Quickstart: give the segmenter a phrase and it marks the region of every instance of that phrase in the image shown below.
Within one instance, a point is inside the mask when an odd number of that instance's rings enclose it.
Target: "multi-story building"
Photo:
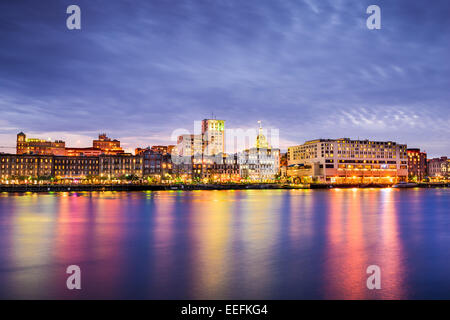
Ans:
[[[52,176],[60,179],[81,178],[99,176],[99,157],[91,156],[54,156],[53,159],[53,165]]]
[[[256,181],[269,181],[274,180],[279,172],[280,156],[280,150],[277,148],[271,148],[262,132],[262,126],[259,127],[259,132],[256,139],[256,147],[247,149],[239,153],[238,154],[238,159],[241,178]]]
[[[232,181],[235,182],[240,180],[240,175],[238,158],[237,154],[232,155],[222,154],[216,154],[218,155],[206,157],[208,156],[204,156],[203,158],[199,159],[192,158],[192,179],[211,180],[217,182],[228,182]]]
[[[193,156],[197,160],[201,160],[205,157],[212,157],[226,153],[225,152],[225,120],[207,119],[203,119],[201,125],[202,134],[186,134],[178,136],[177,145],[172,147],[169,153],[174,154],[174,163],[179,164],[182,162],[187,165],[191,164]]]
[[[38,155],[24,154],[20,155],[8,154],[0,154],[0,176],[2,180],[18,178],[19,177],[33,178],[44,177],[48,177],[53,175],[53,156],[45,155]]]
[[[134,156],[130,154],[92,156],[60,156],[40,155],[24,154],[20,155],[6,154],[0,154],[0,177],[3,179],[13,179],[19,177],[33,178],[34,179],[41,177],[53,177],[59,179],[82,179],[88,177],[95,177],[116,178],[133,175],[139,177],[143,177],[143,162],[144,156]]]
[[[174,173],[172,159],[170,154],[166,152],[158,152],[148,148],[143,150],[140,154],[142,158],[143,164],[143,177],[152,177],[159,181],[166,178],[171,178],[173,173]]]
[[[104,134],[100,134],[98,139],[97,140],[93,140],[93,148],[101,150],[103,154],[110,155],[112,155],[123,154],[124,152],[120,145],[120,141],[119,141],[115,139],[113,140],[107,137],[107,135],[103,133]]]
[[[203,154],[207,156],[211,156],[225,153],[225,120],[209,119],[203,119],[202,122],[202,127],[203,149]]]
[[[98,157],[99,161],[99,173],[100,177],[116,178],[124,176],[129,176],[131,175],[139,177],[143,177],[143,157],[140,155],[133,155],[129,153],[123,153],[125,154],[109,155],[102,155]]]
[[[173,175],[176,177],[188,182],[193,180],[191,179],[195,178],[196,171],[195,173],[194,169],[194,163],[193,165],[194,159],[195,158],[191,157],[189,162],[188,163],[186,157],[183,162],[181,162],[173,163]],[[180,158],[175,158],[178,159]]]
[[[179,157],[184,158],[188,161],[185,162],[190,162],[190,158],[193,156],[199,158],[203,155],[203,138],[201,134],[186,134],[178,137],[177,145],[175,154]]]
[[[409,180],[419,182],[423,180],[427,175],[427,155],[425,152],[421,152],[419,148],[411,148],[407,149],[408,161],[408,176]]]
[[[438,158],[428,159],[428,176],[434,180],[437,179],[449,179],[450,175],[450,160],[446,157],[442,157]]]
[[[400,144],[390,141],[385,142],[364,140],[352,140],[348,138],[341,139],[321,139],[308,141],[301,145],[290,147],[288,149],[288,163],[287,174],[295,180],[306,181],[304,182],[313,181],[337,183],[391,183],[399,181],[406,181],[408,172],[408,160],[407,156],[406,145]]]
[[[41,139],[31,138],[27,138],[23,132],[21,132],[17,135],[16,154],[35,154],[44,155],[67,156],[98,156],[102,154],[112,155],[123,154],[124,150],[120,146],[120,141],[116,140],[112,140],[105,135],[107,134],[100,134],[99,139],[93,141],[93,147],[81,148],[66,147],[65,142],[60,140],[54,141],[49,141]]]
[[[244,179],[248,179],[254,181],[267,181],[274,180],[279,170],[279,149],[271,148],[249,148],[238,154],[239,160],[240,176]]]
[[[61,156],[65,155],[65,141],[54,141],[54,142],[41,139],[31,138],[27,138],[23,132],[21,132],[17,135],[16,148],[16,154],[27,154],[50,155],[61,155]]]

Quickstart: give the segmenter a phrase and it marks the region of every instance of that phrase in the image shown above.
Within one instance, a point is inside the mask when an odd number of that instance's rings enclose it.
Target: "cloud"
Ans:
[[[382,30],[370,31],[365,27],[366,9],[371,1],[255,1],[153,1],[131,6],[124,2],[109,2],[103,6],[80,0],[79,4],[82,10],[82,30],[77,32],[66,30],[64,20],[65,6],[72,4],[67,1],[40,3],[33,1],[1,2],[0,41],[6,50],[0,50],[0,115],[7,125],[2,124],[1,133],[13,136],[20,130],[37,133],[56,132],[92,137],[102,130],[124,141],[129,149],[160,143],[170,143],[170,134],[175,129],[210,116],[211,112],[226,120],[229,127],[247,127],[260,119],[266,124],[280,129],[281,138],[298,144],[309,138],[332,136],[339,134],[373,137],[402,138],[410,144],[427,146],[426,136],[429,142],[441,140],[449,121],[450,81],[450,66],[448,62],[450,23],[445,13],[450,11],[450,2],[436,0],[431,7],[426,1],[379,1],[382,12]],[[436,155],[448,153],[449,145],[445,141],[431,148]]]

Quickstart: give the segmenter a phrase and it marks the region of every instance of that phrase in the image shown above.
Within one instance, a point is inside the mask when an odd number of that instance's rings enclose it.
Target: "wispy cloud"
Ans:
[[[25,0],[18,2],[2,2],[0,24],[0,111],[1,117],[0,144],[4,144],[20,130],[41,134],[59,133],[68,141],[85,143],[100,131],[105,131],[122,140],[127,148],[170,142],[170,135],[173,130],[209,116],[213,112],[219,117],[226,119],[228,127],[246,127],[258,120],[280,130],[282,140],[301,144],[305,139],[330,136],[353,136],[398,139],[416,146],[429,145],[429,151],[435,155],[450,153],[450,144],[443,136],[448,135],[450,88],[449,41],[450,23],[446,14],[450,9],[448,1],[395,1],[379,0],[382,10],[382,30],[370,31],[365,27],[366,9],[370,1],[331,0],[327,1],[294,0],[280,1],[263,0],[235,1],[159,1],[143,2],[133,7],[124,2],[109,2],[103,6],[84,0],[77,0],[83,11],[82,31],[69,32],[64,25],[64,13],[69,1],[39,3]]]

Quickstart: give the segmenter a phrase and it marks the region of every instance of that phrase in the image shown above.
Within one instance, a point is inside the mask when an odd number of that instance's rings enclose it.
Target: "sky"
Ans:
[[[120,140],[127,150],[159,144],[174,144],[170,139],[173,131],[183,129],[193,131],[194,121],[214,116],[225,120],[228,128],[254,128],[261,119],[264,128],[279,129],[281,149],[317,138],[352,138],[395,141],[425,150],[429,157],[450,155],[450,0],[396,0],[158,0],[138,1],[124,0],[50,1],[0,0],[0,147],[0,152],[14,152],[16,134],[21,131],[32,137],[66,140],[67,146],[91,146],[93,138],[102,132]],[[373,3],[381,7],[381,30],[368,30],[366,8]],[[76,3],[81,9],[81,30],[68,30],[66,7]]]

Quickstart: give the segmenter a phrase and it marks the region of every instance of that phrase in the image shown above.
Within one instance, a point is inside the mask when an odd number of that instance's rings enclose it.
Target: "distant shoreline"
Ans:
[[[176,184],[171,185],[159,184],[152,185],[130,184],[106,185],[58,185],[54,184],[50,185],[0,185],[0,192],[16,193],[33,192],[64,192],[109,191],[183,191],[206,190],[243,190],[292,189],[325,189],[348,188],[359,188],[363,189],[370,188],[388,188],[394,186],[391,184],[342,184],[338,185],[324,184],[311,184],[299,185],[262,183],[260,184]],[[416,185],[405,188],[421,188],[450,187],[450,183],[421,183]]]

